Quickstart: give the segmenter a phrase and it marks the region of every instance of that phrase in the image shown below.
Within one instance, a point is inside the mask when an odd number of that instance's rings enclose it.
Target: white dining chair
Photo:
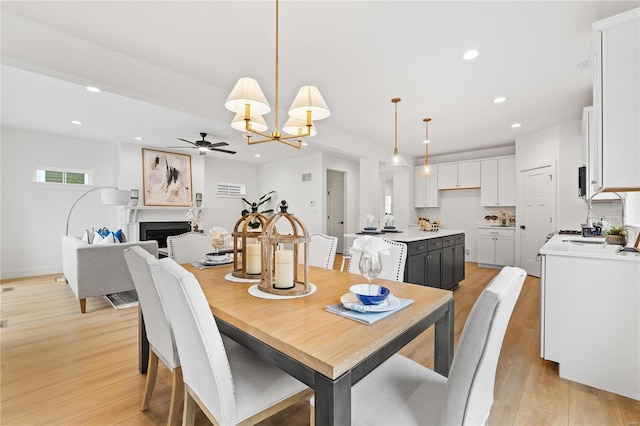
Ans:
[[[499,356],[507,326],[526,277],[526,271],[516,267],[504,267],[483,291],[473,306],[459,340],[456,352],[447,378],[401,355],[394,355],[352,387],[352,425],[479,425],[486,424],[492,404],[496,370]]]
[[[134,246],[124,250],[124,255],[127,266],[132,277],[145,323],[146,332],[149,343],[149,358],[145,388],[142,405],[142,411],[146,411],[149,407],[157,376],[158,364],[159,358],[172,373],[172,388],[167,425],[178,424],[180,419],[180,409],[184,393],[184,387],[180,362],[164,307],[152,278],[149,265],[158,262],[156,258],[140,247]]]
[[[214,250],[211,244],[211,237],[203,233],[197,232],[188,232],[179,235],[171,236],[167,236],[168,257],[173,259],[178,263],[196,262],[205,258],[207,253],[213,252]]]
[[[168,257],[152,265],[151,272],[167,310],[169,322],[174,335],[182,366],[185,386],[185,398],[183,424],[193,425],[196,403],[213,424],[254,424],[311,395],[312,391],[305,385],[267,362],[255,353],[238,344],[228,349],[223,344],[222,339],[206,298],[195,276]]]
[[[339,238],[320,233],[313,233],[309,235],[310,241],[308,246],[309,256],[309,265],[319,267],[326,269],[333,269],[337,247],[338,239]],[[299,256],[300,261],[302,264],[302,252]]]
[[[404,273],[407,256],[407,245],[399,242],[385,239],[383,239],[390,247],[390,255],[381,255],[382,265],[382,270],[378,278],[392,280],[402,282],[404,277]],[[356,274],[360,274],[359,267],[361,252],[350,249],[351,258],[349,259],[348,272]]]

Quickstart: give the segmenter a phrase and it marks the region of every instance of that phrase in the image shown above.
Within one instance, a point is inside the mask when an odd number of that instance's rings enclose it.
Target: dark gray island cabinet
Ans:
[[[454,290],[465,277],[465,235],[463,231],[454,231],[442,230],[437,232],[419,231],[411,230],[404,235],[400,234],[391,238],[385,234],[385,237],[407,244],[407,258],[405,266],[404,282],[423,285],[450,290]]]

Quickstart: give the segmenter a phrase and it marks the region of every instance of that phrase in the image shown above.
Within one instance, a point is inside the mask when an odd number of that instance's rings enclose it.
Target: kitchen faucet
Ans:
[[[587,201],[588,210],[587,212],[586,227],[592,227],[591,215],[592,207],[592,201],[595,196],[599,194],[599,192],[595,192]],[[612,192],[620,199],[621,211],[621,217],[622,225],[625,225],[625,202],[623,197],[617,192]]]

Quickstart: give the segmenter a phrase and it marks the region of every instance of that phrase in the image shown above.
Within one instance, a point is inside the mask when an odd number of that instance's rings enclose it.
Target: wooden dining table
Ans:
[[[227,281],[224,276],[232,272],[232,266],[219,266],[201,270],[189,264],[183,264],[185,268],[194,274],[201,286],[221,332],[255,352],[313,389],[315,396],[315,425],[347,425],[351,423],[351,387],[425,330],[435,324],[434,355],[434,370],[447,377],[453,356],[454,326],[454,303],[451,291],[380,279],[376,279],[375,283],[389,287],[393,295],[403,299],[412,299],[413,303],[370,325],[326,311],[325,306],[340,303],[340,297],[348,292],[351,285],[367,282],[361,275],[313,267],[309,267],[309,281],[316,286],[317,291],[301,297],[278,300],[259,298],[248,293],[253,284]],[[146,370],[144,326],[141,316],[140,371]]]

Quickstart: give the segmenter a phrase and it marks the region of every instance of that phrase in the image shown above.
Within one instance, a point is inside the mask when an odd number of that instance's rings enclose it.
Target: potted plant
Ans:
[[[248,214],[252,212],[257,212],[259,207],[264,204],[269,202],[272,198],[272,196],[277,191],[271,191],[261,196],[257,202],[251,202],[243,197],[242,201],[248,205],[250,209],[243,209],[241,213],[243,217]],[[260,222],[254,218],[249,224],[249,228],[255,229],[260,226]],[[262,214],[268,217],[275,210],[271,209],[267,209],[260,212]]]
[[[626,238],[628,226],[624,225],[619,226],[613,225],[605,233],[606,238],[605,239],[606,244],[613,244],[625,246],[626,244]]]

